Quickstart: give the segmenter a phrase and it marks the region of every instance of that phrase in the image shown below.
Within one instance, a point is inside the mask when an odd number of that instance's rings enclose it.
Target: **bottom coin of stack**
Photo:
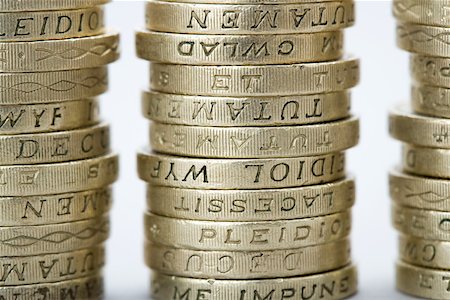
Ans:
[[[345,175],[343,154],[332,154],[309,158],[259,159],[217,159],[185,158],[143,152],[138,156],[140,177],[149,184],[147,197],[148,211],[145,216],[146,242],[146,263],[152,270],[152,299],[218,299],[222,300],[279,299],[343,299],[355,293],[357,286],[357,276],[355,267],[351,265],[349,234],[351,227],[351,209],[355,200],[354,180],[341,178]],[[294,174],[284,177],[290,183],[265,178],[265,170],[275,169],[285,163]],[[251,169],[257,163],[264,172]],[[317,185],[305,185],[313,180],[317,180]],[[272,174],[277,178],[280,174],[279,170]],[[331,183],[320,184],[321,179]],[[335,162],[327,165],[328,160]]]
[[[105,251],[104,244],[109,234],[109,214],[112,198],[110,186],[116,179],[118,174],[118,156],[109,153],[109,141],[98,136],[99,131],[107,134],[107,125],[95,125],[90,127],[57,132],[48,131],[34,134],[0,135],[0,144],[5,150],[0,158],[0,299],[100,299],[103,295],[103,283],[101,271],[105,260]],[[11,108],[0,107],[0,113]],[[81,124],[72,124],[77,127]]]
[[[390,131],[392,136],[404,143],[402,157],[402,169],[391,172],[390,179],[390,193],[393,200],[393,224],[400,233],[399,248],[400,259],[397,265],[397,285],[398,289],[408,294],[428,299],[450,299],[450,260],[450,205],[449,201],[450,193],[450,143],[448,139],[448,128],[450,128],[450,120],[432,117],[423,116],[410,112],[408,108],[402,106],[390,115]]]

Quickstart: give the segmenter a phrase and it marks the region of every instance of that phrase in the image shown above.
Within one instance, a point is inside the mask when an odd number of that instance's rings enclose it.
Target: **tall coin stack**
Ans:
[[[392,171],[390,175],[390,188],[393,201],[393,224],[400,233],[399,249],[400,257],[397,267],[397,288],[408,294],[429,299],[450,299],[450,291],[448,287],[450,283],[450,158],[450,47],[448,40],[450,33],[450,19],[448,15],[450,1],[446,0],[427,1],[423,0],[394,0],[394,14],[398,20],[397,31],[397,42],[400,48],[411,52],[412,100],[410,105],[399,106],[390,114],[390,132],[393,137],[403,143],[401,168]]]
[[[143,94],[143,112],[145,117],[151,120],[150,139],[151,150],[145,150],[138,155],[139,176],[148,183],[148,211],[145,215],[146,249],[146,263],[152,270],[152,297],[159,300],[178,299],[248,300],[255,299],[342,299],[356,293],[356,268],[351,264],[349,237],[351,222],[350,210],[355,200],[353,179],[346,177],[344,150],[356,145],[359,138],[359,121],[349,114],[349,90],[359,81],[359,60],[343,56],[343,29],[354,24],[354,2],[350,0],[341,1],[263,0],[186,0],[178,2],[148,1],[146,9],[146,31],[137,32],[137,55],[151,62],[151,91]]]
[[[105,31],[102,5],[109,0],[49,0],[45,1],[25,0],[0,0],[0,267],[0,299],[100,299],[103,291],[101,272],[105,257],[104,243],[108,236],[108,213],[111,203],[111,185],[117,178],[117,156],[110,154],[108,125],[100,122],[96,97],[107,89],[107,70],[105,65],[118,59],[118,34]]]

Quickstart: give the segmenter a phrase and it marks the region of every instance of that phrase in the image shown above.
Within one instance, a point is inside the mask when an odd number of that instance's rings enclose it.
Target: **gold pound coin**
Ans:
[[[405,143],[425,147],[450,149],[450,142],[446,137],[445,133],[450,131],[450,120],[436,118],[426,117],[412,113],[407,105],[403,105],[395,109],[389,116],[389,123],[390,133],[392,137]]]
[[[105,250],[103,245],[97,246],[81,250],[54,254],[48,254],[36,256],[18,257],[0,257],[0,263],[4,269],[4,274],[0,286],[0,296],[1,294],[1,287],[21,286],[33,284],[38,284],[55,283],[63,281],[74,280],[98,274],[105,263]]]
[[[63,39],[92,36],[104,33],[104,11],[102,6],[95,6],[94,7],[66,10],[40,11],[27,11],[0,13],[0,42],[33,41]]]
[[[442,149],[424,148],[405,144],[402,148],[402,162],[403,170],[410,173],[421,176],[426,176],[438,178],[450,178],[450,149]],[[438,134],[445,134],[445,130]]]
[[[405,235],[400,235],[399,248],[400,259],[405,262],[410,264],[427,268],[450,270],[450,242],[423,239]]]
[[[115,182],[118,176],[118,156],[113,154],[108,155],[96,158],[71,162],[51,164],[30,165],[0,166],[0,194],[3,197],[16,196],[20,197],[25,195],[29,196],[51,194],[69,193],[101,188],[110,185]]]
[[[64,299],[68,297],[72,299],[80,299],[98,300],[103,299],[104,293],[104,288],[103,277],[99,274],[96,275],[73,280],[62,281],[58,282],[40,284],[5,287],[0,287],[0,297],[7,299],[15,299],[39,300],[46,299]]]
[[[182,156],[213,158],[251,158],[290,157],[311,156],[342,151],[354,147],[359,142],[359,122],[357,118],[352,118],[325,124],[281,127],[257,127],[235,128],[187,126],[169,124],[153,123],[150,129],[150,145],[153,150],[160,153]]]
[[[210,34],[232,35],[237,34],[295,34],[302,33],[338,31],[353,25],[355,21],[353,1],[332,1],[318,3],[274,4],[241,5],[215,4],[197,4],[154,1],[149,1],[146,8],[146,28],[153,31],[179,33]],[[169,18],[165,16],[177,16],[177,18]]]
[[[336,93],[296,96],[274,97],[246,97],[240,98],[220,97],[191,96],[148,92],[144,92],[142,102],[142,112],[147,119],[160,123],[184,125],[218,127],[276,126],[291,125],[301,125],[322,123],[344,119],[350,116],[350,94],[346,91],[334,92]]]
[[[112,204],[112,192],[110,186],[98,189],[86,191],[52,195],[30,196],[4,197],[0,197],[0,226],[18,226],[41,225],[55,224],[80,221],[100,217],[110,211]]]
[[[450,57],[450,48],[446,38],[450,33],[450,28],[438,27],[405,23],[399,23],[397,26],[397,45],[402,49],[411,52],[430,56],[445,57]]]
[[[41,103],[49,103],[88,98],[94,97],[103,93],[107,90],[108,82],[108,74],[106,66],[97,68],[74,70],[32,73],[0,73],[0,105],[34,104]]]
[[[346,90],[355,86],[359,81],[359,59],[348,58],[343,60],[329,62],[286,65],[249,66],[193,66],[152,63],[150,68],[151,78],[150,84],[152,89],[159,92],[175,94],[214,96],[281,96],[326,93]]]
[[[48,71],[57,71],[74,69],[93,68],[103,66],[113,62],[117,60],[119,56],[119,34],[115,33],[109,33],[91,37],[75,38],[60,40],[53,40],[29,42],[4,42],[0,43],[0,72],[25,72]]]
[[[107,214],[99,218],[67,223],[33,226],[5,227],[0,227],[0,249],[3,257],[22,256],[29,256],[45,254],[54,254],[71,251],[79,250],[96,246],[106,241],[109,235],[109,219]]]
[[[450,89],[441,88],[432,86],[418,85],[413,85],[412,90],[412,107],[415,112],[433,117],[450,118]]]
[[[143,153],[138,153],[138,172],[141,179],[153,185],[157,185],[183,188],[206,189],[233,189],[262,189],[306,186],[336,181],[345,177],[345,154],[342,152],[316,156],[292,158],[256,159],[199,159]]]
[[[424,210],[415,208],[403,207],[394,204],[392,207],[392,219],[394,227],[403,234],[419,238],[444,241],[450,241],[450,233],[449,229],[450,225],[450,212],[443,212]]]
[[[393,170],[390,174],[389,182],[390,188],[390,195],[393,201],[400,206],[404,206],[428,210],[445,211],[450,211],[450,181],[441,179],[437,179],[426,177],[421,177],[410,175]]]
[[[236,221],[263,221],[286,220],[313,217],[332,214],[350,209],[355,201],[355,184],[353,179],[345,179],[334,183],[297,188],[254,190],[209,190],[183,189],[158,186],[148,186],[147,201],[149,211],[157,215],[181,219],[197,220]]]
[[[314,246],[284,250],[260,251],[207,251],[180,249],[147,243],[145,253],[147,266],[153,270],[165,274],[191,278],[238,279],[251,279],[274,278],[301,276],[326,272],[344,267],[350,263],[350,242],[346,238],[335,242]]]
[[[97,99],[84,99],[62,102],[57,102],[45,104],[11,105],[0,105],[0,135],[7,135],[52,132],[58,131],[71,130],[97,125],[100,121],[99,110],[99,103]]]
[[[139,31],[136,36],[137,55],[141,58],[155,62],[194,65],[250,65],[287,64],[307,62],[315,62],[337,60],[343,56],[343,33],[340,31],[309,34],[269,35],[205,35],[160,33],[147,31]]]
[[[16,165],[53,163],[82,160],[83,159],[88,159],[105,155],[110,152],[109,124],[101,124],[95,126],[77,130],[46,133],[14,135],[0,135],[0,149],[2,149],[2,154],[0,157],[0,164],[4,166],[7,165]]]
[[[396,281],[397,289],[406,294],[426,299],[434,299],[438,300],[446,299],[450,299],[450,293],[448,289],[450,278],[450,272],[446,271],[424,268],[418,267],[398,261],[396,269]]]
[[[450,7],[450,1],[446,0],[435,0],[431,1],[427,0],[393,0],[393,9],[394,15],[399,21],[409,23],[437,26],[446,27],[450,26],[450,21],[448,17],[448,7]]]
[[[156,244],[185,249],[208,251],[209,250],[250,251],[275,250],[284,250],[327,243],[339,240],[348,236],[351,229],[351,212],[349,210],[335,214],[311,218],[269,222],[265,221],[259,222],[224,222],[183,220],[157,216],[149,213],[145,214],[145,235],[149,242]]]
[[[203,279],[194,279],[182,277],[169,276],[154,272],[152,274],[152,298],[156,300],[179,299],[182,295],[186,295],[191,298],[200,299],[240,300],[261,299],[288,299],[290,298],[295,299],[308,298],[312,300],[332,300],[345,299],[356,293],[357,287],[357,271],[355,266],[348,266],[338,270],[309,276],[274,279],[256,280],[225,280]]]
[[[81,8],[92,7],[105,4],[112,0],[48,0],[44,1],[26,0],[15,1],[7,0],[0,0],[0,12],[11,12],[34,11],[63,10],[66,9],[77,9]]]
[[[432,57],[420,55],[412,55],[410,65],[411,63],[411,72],[413,79],[420,84],[429,85],[450,89],[450,81],[449,77],[450,73],[450,58],[446,58]]]

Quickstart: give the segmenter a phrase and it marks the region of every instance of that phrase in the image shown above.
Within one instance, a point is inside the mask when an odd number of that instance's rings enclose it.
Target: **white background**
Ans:
[[[409,101],[408,55],[395,47],[395,24],[391,12],[390,1],[365,1],[357,3],[357,26],[347,31],[346,45],[349,52],[361,58],[362,64],[362,82],[353,92],[353,110],[361,119],[362,129],[360,146],[349,153],[349,169],[357,177],[358,191],[357,205],[354,210],[353,243],[353,254],[355,263],[359,266],[360,278],[359,294],[353,299],[408,299],[394,291],[394,263],[397,256],[396,234],[390,224],[390,201],[388,196],[387,171],[399,161],[399,144],[390,139],[387,133],[387,111],[397,103]],[[108,244],[109,257],[105,273],[106,277],[108,299],[148,299],[149,273],[143,262],[143,217],[145,193],[144,184],[137,179],[135,152],[148,142],[148,122],[140,115],[140,91],[148,86],[148,63],[135,58],[134,45],[134,31],[144,26],[144,3],[137,1],[121,1],[110,4],[107,9],[108,24],[122,33],[122,59],[110,68],[111,78],[110,92],[102,98],[103,116],[112,124],[114,148],[121,154],[121,177],[115,188],[115,205],[112,215],[112,236]]]

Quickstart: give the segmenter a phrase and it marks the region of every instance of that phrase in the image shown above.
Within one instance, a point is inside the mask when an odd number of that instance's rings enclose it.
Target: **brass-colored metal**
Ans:
[[[179,33],[214,34],[230,35],[237,34],[272,34],[307,33],[325,31],[338,31],[353,25],[355,20],[354,1],[330,1],[318,3],[314,3],[278,4],[231,5],[227,4],[197,4],[156,1],[148,1],[146,9],[146,28],[153,31]],[[166,16],[177,16],[170,19]]]
[[[395,228],[403,234],[419,238],[444,241],[450,241],[450,233],[448,229],[450,222],[450,212],[443,212],[424,210],[415,208],[403,207],[394,204],[392,207],[392,221]]]
[[[275,35],[271,34],[263,35],[231,35],[177,34],[141,31],[136,34],[136,41],[137,53],[140,58],[155,62],[194,65],[256,65],[283,64],[337,60],[343,56],[343,33],[339,31],[304,34]]]
[[[0,165],[26,165],[75,161],[93,158],[108,154],[110,150],[109,125],[104,124],[94,126],[76,130],[34,134],[10,135],[0,135],[0,148],[2,152],[0,156]]]
[[[412,101],[411,101],[413,110],[417,113],[433,117],[450,118],[450,89],[441,88],[432,86],[418,85],[413,85],[412,90]]]
[[[95,6],[93,7],[65,10],[39,11],[0,12],[0,42],[33,41],[74,38],[98,35],[104,33],[104,11],[102,6]]]
[[[31,256],[45,254],[54,254],[71,251],[79,250],[96,246],[106,241],[109,235],[109,219],[107,215],[101,217],[75,222],[46,225],[32,226],[4,227],[0,227],[0,244],[1,256],[5,257],[20,256]]]
[[[0,287],[0,296],[6,299],[13,299],[18,297],[24,299],[30,300],[53,299],[60,299],[62,294],[65,297],[69,294],[76,299],[83,299],[98,300],[103,299],[104,293],[104,285],[103,278],[99,273],[93,276],[77,279],[58,282],[29,285],[5,287]]]
[[[325,94],[305,95],[278,97],[244,97],[240,98],[222,97],[191,96],[150,92],[144,92],[142,102],[142,111],[145,117],[156,122],[169,124],[188,125],[194,126],[227,127],[270,126],[303,125],[329,122],[344,119],[350,116],[350,94],[346,91]]]
[[[109,213],[112,206],[112,185],[118,177],[118,155],[111,154],[109,125],[100,121],[98,96],[107,91],[108,77],[107,65],[119,59],[119,34],[105,28],[104,5],[111,0],[0,0],[0,274],[0,299],[31,300],[57,299],[88,300],[101,300],[104,296],[102,270],[105,264],[105,245],[110,233]]]
[[[71,193],[49,195],[31,196],[24,195],[13,197],[0,197],[0,226],[18,226],[41,225],[55,224],[80,221],[100,217],[110,211],[112,204],[112,191],[110,187],[103,187],[98,189]]]
[[[15,1],[7,0],[0,0],[0,12],[10,12],[33,11],[62,10],[65,9],[76,9],[101,5],[106,4],[112,0],[48,0],[44,1],[26,0]]]
[[[49,71],[58,71],[74,69],[91,68],[100,67],[113,62],[119,58],[119,34],[115,33],[108,33],[91,37],[75,38],[60,40],[52,40],[28,42],[0,42],[0,72],[26,72]]]
[[[184,188],[207,189],[262,189],[306,186],[336,181],[345,177],[345,154],[341,152],[317,156],[293,158],[253,159],[202,159],[152,154],[141,152],[138,156],[138,172],[141,179],[153,185],[157,185]]]
[[[55,283],[63,281],[78,279],[98,274],[105,263],[105,250],[103,245],[100,244],[90,248],[74,251],[61,253],[40,255],[36,256],[16,257],[0,257],[0,264],[6,268],[6,272],[0,283],[0,287],[17,286],[33,284]]]
[[[25,134],[34,133],[53,132],[67,130],[73,130],[96,125],[100,122],[99,109],[99,103],[97,99],[84,99],[79,100],[41,104],[15,105],[0,105],[0,135]]]
[[[0,105],[34,104],[41,103],[49,103],[88,98],[97,96],[105,92],[108,86],[108,73],[106,67],[99,67],[99,68],[46,72],[24,73],[0,73]]]
[[[138,175],[148,185],[145,218],[146,265],[152,270],[152,300],[179,299],[243,300],[296,299],[326,300],[347,298],[356,292],[357,280],[356,268],[351,263],[349,239],[352,224],[351,209],[355,201],[355,182],[346,172],[345,152],[359,142],[359,120],[350,113],[350,90],[360,81],[359,59],[344,55],[343,30],[354,24],[354,0],[348,0],[178,0],[146,1],[146,28],[136,33],[137,56],[150,62],[150,85],[142,100],[143,115],[151,121],[148,147],[138,153]]]
[[[312,125],[277,127],[257,127],[235,128],[187,126],[168,124],[152,123],[150,130],[150,143],[151,149],[159,153],[191,157],[224,158],[270,158],[312,156],[343,151],[355,146],[359,140],[359,121],[356,117],[345,120],[322,124]]]
[[[400,259],[407,263],[427,268],[450,270],[450,242],[423,239],[405,235],[400,235],[399,248]]]
[[[450,277],[450,272],[446,271],[425,268],[417,267],[406,263],[398,262],[396,269],[396,281],[397,289],[407,294],[420,298],[441,300],[450,299],[450,293],[448,288]]]
[[[344,239],[335,242],[313,246],[283,250],[261,251],[207,251],[182,249],[146,243],[145,254],[147,266],[153,270],[165,274],[191,278],[238,279],[246,280],[251,279],[274,278],[301,276],[316,274],[338,269],[344,267],[350,263],[350,243],[348,239]]]
[[[427,0],[393,0],[393,9],[394,15],[399,21],[409,23],[446,27],[450,26],[450,21],[448,17],[448,9],[450,6],[450,1],[446,0],[435,0],[431,1]]]
[[[445,58],[433,57],[421,55],[412,55],[410,60],[412,77],[417,83],[425,85],[430,85],[450,89],[449,68],[450,62],[450,58]]]
[[[214,96],[275,96],[298,95],[326,93],[346,90],[355,86],[359,81],[359,59],[350,58],[337,61],[317,63],[309,63],[286,65],[242,66],[193,66],[152,63],[150,69],[151,77],[150,84],[152,89],[159,92],[176,94]]]
[[[296,4],[301,3],[314,3],[318,1],[316,0],[164,0],[167,2],[188,3],[192,3],[221,4],[234,4],[238,5],[247,4],[281,4],[292,3]],[[334,2],[337,0],[321,0],[321,2]],[[342,1],[351,1],[353,2],[355,0],[339,0]]]
[[[330,215],[311,218],[279,221],[245,222],[226,222],[204,221],[183,220],[157,216],[149,213],[145,214],[145,235],[149,242],[177,248],[206,251],[210,250],[243,251],[284,250],[327,243],[339,240],[348,236],[351,229],[351,213],[350,210]]]
[[[211,299],[230,300],[235,300],[244,297],[258,297],[262,299],[266,298],[272,294],[294,297],[301,295],[307,291],[311,300],[330,300],[345,299],[356,293],[357,287],[357,271],[355,266],[349,266],[335,271],[314,275],[299,277],[258,280],[225,280],[203,279],[194,279],[165,275],[153,272],[151,282],[152,290],[151,295],[154,300],[165,300],[170,299],[174,294],[181,295],[187,292],[193,294],[200,295],[200,297],[210,297]]]
[[[412,113],[408,106],[403,105],[403,106],[397,108],[390,113],[389,122],[390,133],[392,137],[405,143],[423,147],[440,148],[450,149],[450,142],[446,137],[445,139],[446,133],[450,131],[450,120],[438,118],[427,117]]]
[[[391,171],[389,180],[390,186],[390,196],[398,205],[428,210],[446,211],[450,211],[450,181],[442,179],[437,179],[426,177],[422,177],[410,175],[395,170]]]
[[[448,28],[406,23],[399,23],[397,26],[397,45],[402,49],[414,53],[432,56],[443,57],[450,57],[450,48],[446,38],[450,33],[450,29]]]
[[[55,194],[82,191],[101,188],[110,185],[115,182],[118,176],[118,156],[113,154],[108,155],[96,158],[71,162],[48,164],[5,166],[0,166],[0,194],[3,197],[16,196],[20,197],[25,195],[30,196],[34,195]]]
[[[443,149],[427,148],[404,144],[402,148],[402,164],[403,170],[416,175],[450,179],[450,149]],[[445,130],[442,132],[438,132],[438,134],[446,134]],[[439,136],[435,137],[439,139]]]
[[[326,184],[295,188],[254,190],[206,190],[173,188],[160,186],[148,186],[147,197],[147,203],[149,211],[157,215],[180,219],[194,220],[237,221],[263,221],[286,220],[313,217],[332,214],[350,209],[355,201],[355,184],[352,178]]]

